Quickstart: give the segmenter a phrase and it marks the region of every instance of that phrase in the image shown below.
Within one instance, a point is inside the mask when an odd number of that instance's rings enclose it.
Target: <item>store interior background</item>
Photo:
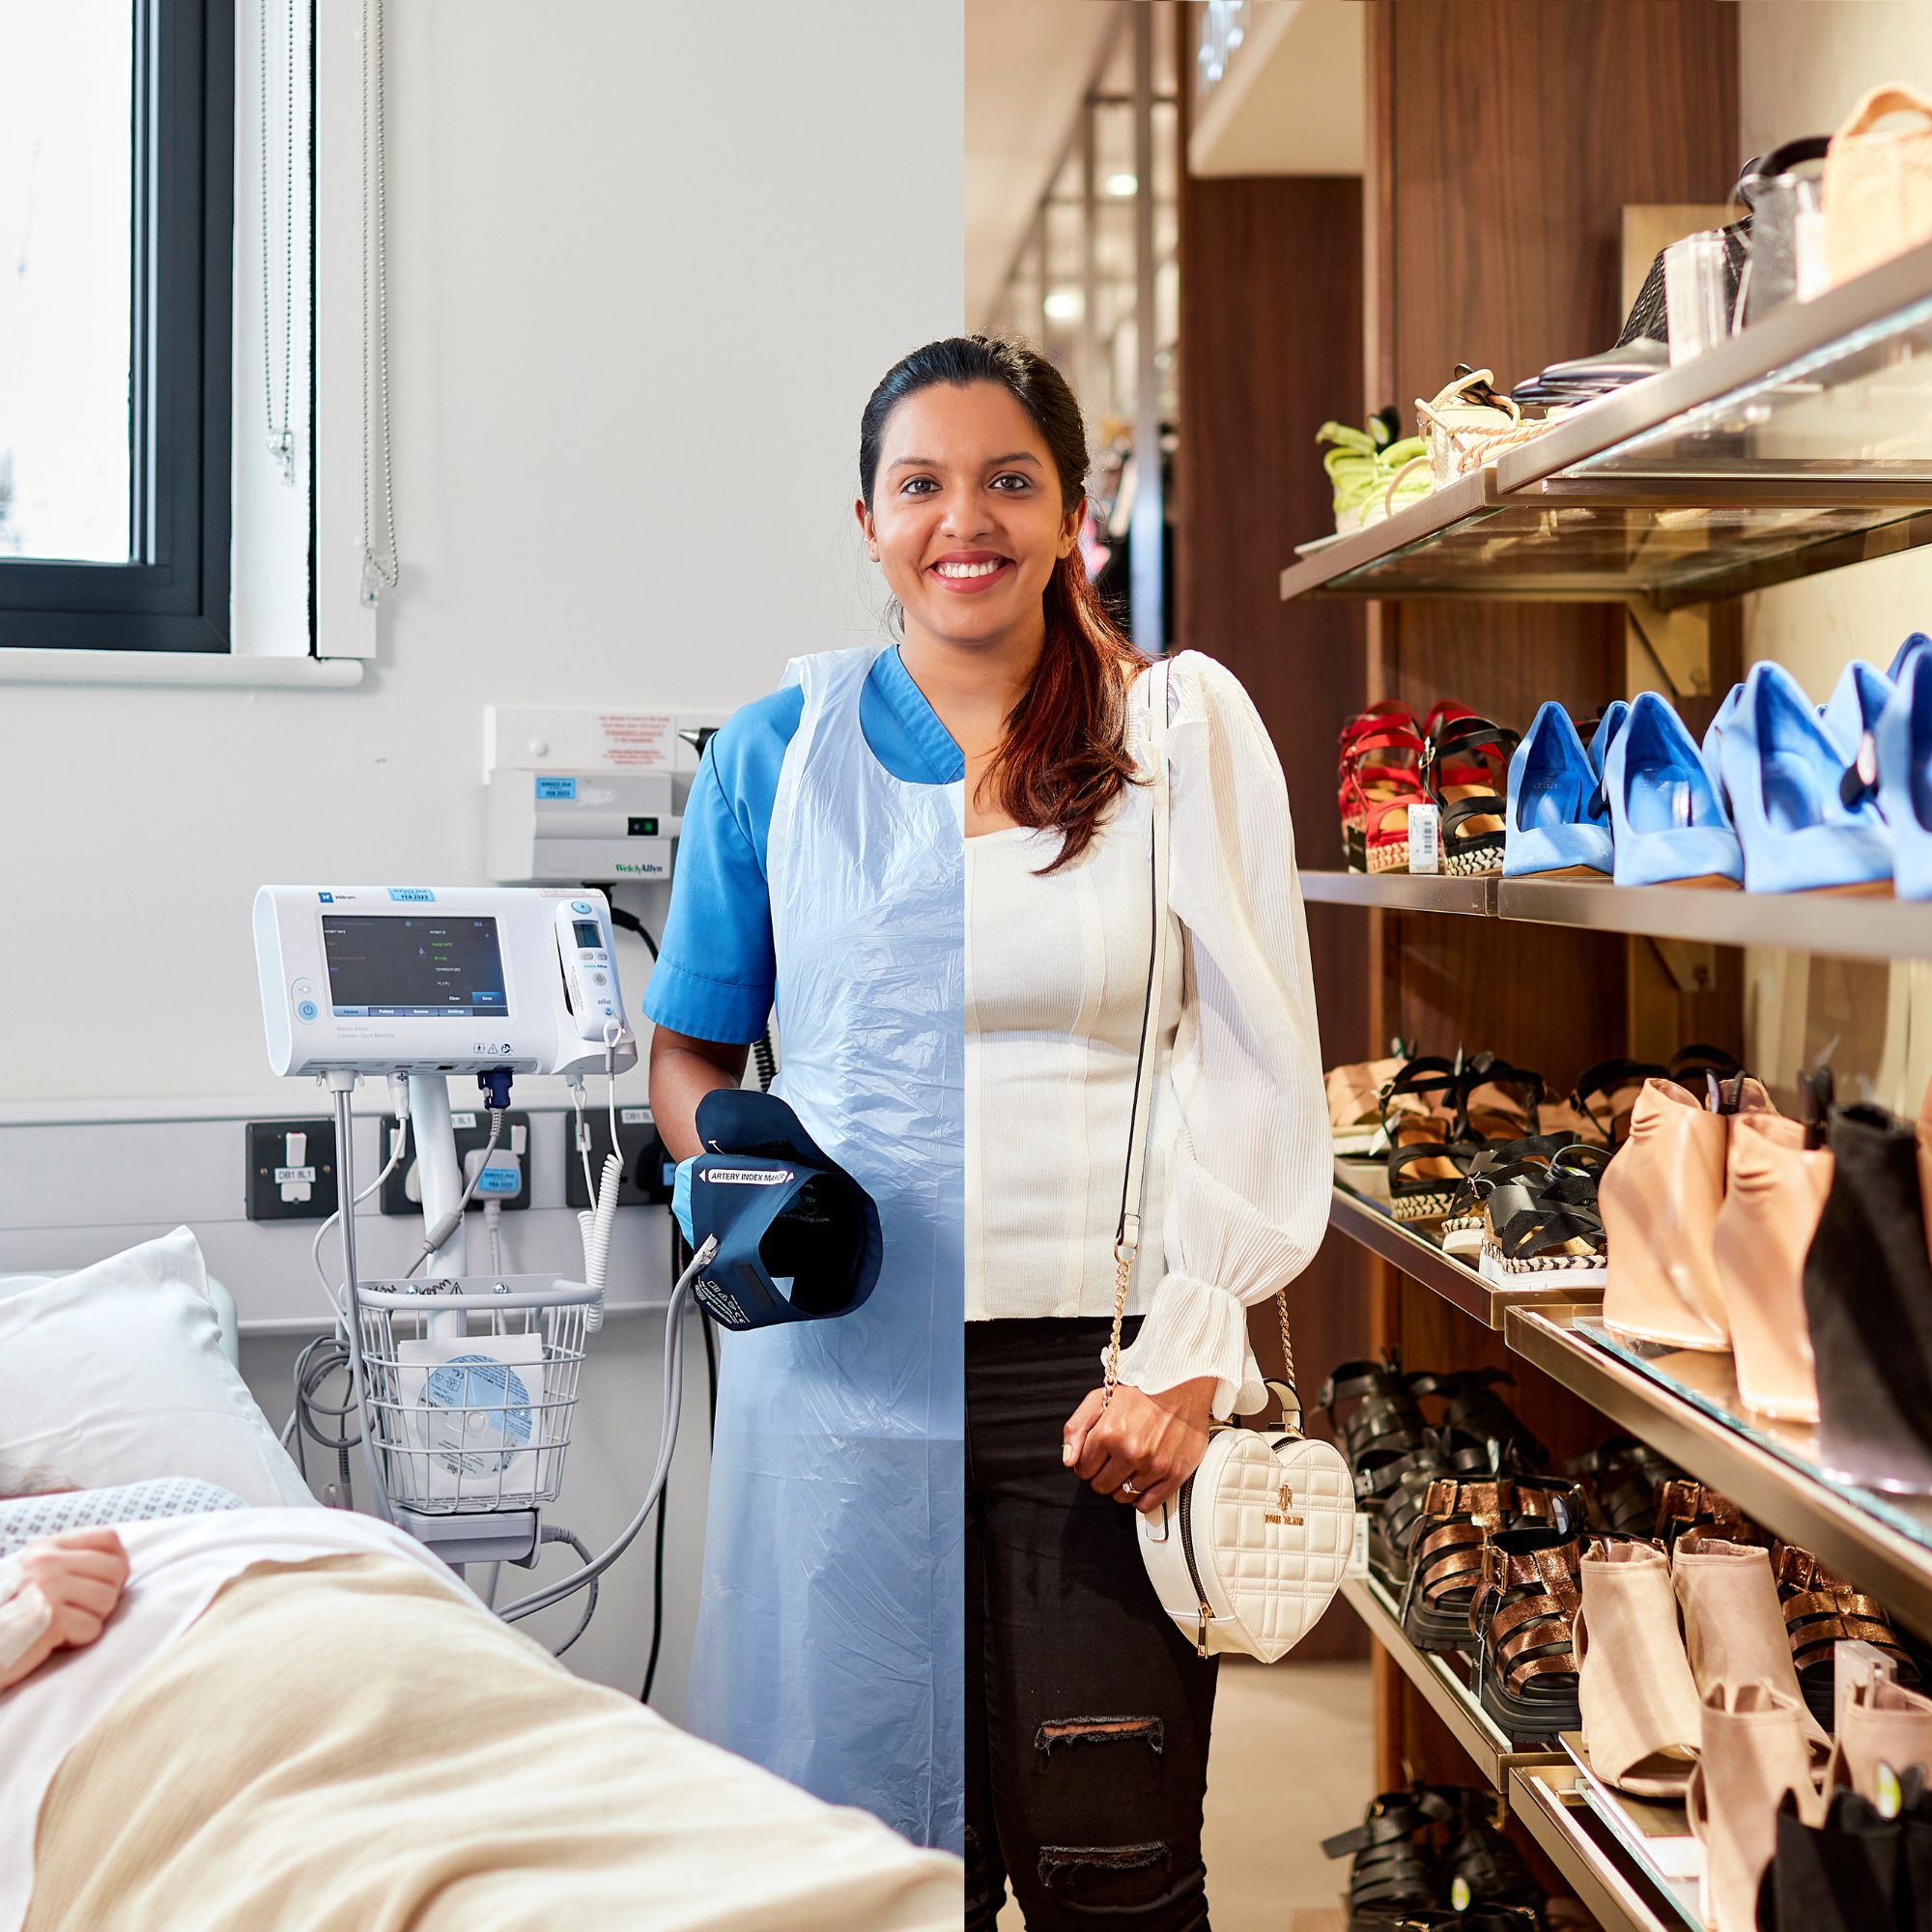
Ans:
[[[1547,696],[1585,709],[1658,681],[1611,611],[1584,606],[1283,604],[1276,583],[1294,544],[1333,528],[1316,428],[1435,392],[1459,361],[1494,368],[1499,387],[1612,341],[1625,311],[1619,231],[1625,204],[1724,205],[1744,160],[1799,134],[1831,133],[1868,86],[1894,79],[1932,91],[1932,6],[1898,0],[1251,0],[1218,83],[1205,79],[1222,21],[1189,0],[966,0],[967,321],[1043,343],[1079,388],[1094,434],[1102,509],[1112,512],[1119,463],[1156,423],[1168,445],[1161,514],[1172,526],[1167,645],[1211,652],[1242,675],[1269,725],[1289,778],[1301,867],[1335,867],[1334,733],[1370,696],[1458,697],[1520,728]],[[1932,1071],[1932,967],[1852,963],[1786,951],[1716,951],[1701,994],[1667,998],[1647,943],[1314,906],[1309,917],[1328,1065],[1366,1057],[1397,1031],[1437,1051],[1492,1046],[1561,1080],[1669,1019],[1685,1040],[1730,1031],[1788,1107],[1796,1070],[1824,1053],[1873,1098],[1911,1114]],[[1467,1763],[1342,1603],[1282,1665],[1224,1665],[1205,1840],[1216,1923],[1322,1928],[1347,1878],[1317,1847],[1414,1767],[1465,1781]],[[1713,628],[1713,680],[1719,694],[1755,659],[1777,659],[1819,699],[1853,656],[1886,662],[1902,636],[1932,625],[1932,561],[1922,550],[1746,597]],[[1407,1364],[1511,1360],[1492,1337],[1350,1244],[1332,1238],[1291,1296],[1305,1390],[1332,1365],[1399,1339]],[[1516,1361],[1519,1406],[1553,1441],[1586,1447],[1573,1400]],[[1151,179],[1135,180],[1135,33],[1151,41]],[[1138,325],[1150,293],[1153,344],[1145,364]],[[1257,1320],[1257,1352],[1278,1361],[1278,1345]],[[1141,231],[1153,242],[1145,281],[1135,248]]]

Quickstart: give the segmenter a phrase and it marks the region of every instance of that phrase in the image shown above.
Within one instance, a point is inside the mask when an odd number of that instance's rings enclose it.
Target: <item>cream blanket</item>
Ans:
[[[832,1807],[672,1726],[619,1693],[580,1681],[525,1636],[455,1602],[436,1578],[395,1557],[356,1555],[258,1567],[228,1583],[209,1610],[151,1664],[61,1765],[42,1807],[28,1932],[949,1932],[962,1919],[958,1861],[913,1848],[865,1813]]]

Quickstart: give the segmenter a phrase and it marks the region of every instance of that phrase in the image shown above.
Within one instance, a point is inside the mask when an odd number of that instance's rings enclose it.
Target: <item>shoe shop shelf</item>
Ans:
[[[1701,1921],[1647,1861],[1634,1856],[1588,1798],[1582,1775],[1567,1760],[1561,1763],[1517,1766],[1509,1773],[1507,1805],[1549,1859],[1581,1904],[1605,1932],[1702,1932]]]
[[[1932,956],[1932,902],[1849,895],[1747,893],[1701,887],[1622,888],[1584,880],[1476,878],[1312,871],[1300,874],[1304,898],[1312,902],[1356,904],[1389,909],[1480,914],[1514,921],[1722,945],[1781,947],[1849,958],[1884,960]]]
[[[1377,1577],[1349,1577],[1341,1586],[1341,1595],[1360,1616],[1372,1634],[1461,1744],[1492,1788],[1504,1793],[1511,1771],[1520,1765],[1547,1765],[1562,1758],[1559,1750],[1519,1747],[1493,1724],[1461,1674],[1466,1665],[1461,1657],[1419,1651],[1403,1633],[1398,1605]]]
[[[1645,598],[1662,610],[1741,593],[1932,542],[1932,243],[1924,244],[1804,304],[1792,303],[1694,359],[1594,402],[1535,439],[1366,530],[1314,544],[1281,575],[1281,594],[1589,601]]]
[[[1602,1295],[1582,1293],[1573,1286],[1566,1290],[1545,1287],[1500,1287],[1396,1221],[1387,1210],[1339,1185],[1332,1190],[1329,1227],[1382,1258],[1407,1276],[1492,1330],[1502,1331],[1509,1309],[1525,1306],[1544,1308],[1600,1302]]]
[[[1675,1463],[1734,1500],[1745,1513],[1867,1590],[1922,1635],[1932,1636],[1932,1500],[1887,1496],[1833,1483],[1818,1465],[1815,1435],[1801,1427],[1744,1418],[1728,1355],[1631,1347],[1611,1339],[1590,1308],[1514,1308],[1505,1316],[1504,1336],[1510,1349]]]
[[[1391,872],[1374,875],[1349,871],[1306,871],[1299,874],[1303,895],[1306,901],[1491,917],[1495,913],[1497,879],[1492,875],[1466,877]]]

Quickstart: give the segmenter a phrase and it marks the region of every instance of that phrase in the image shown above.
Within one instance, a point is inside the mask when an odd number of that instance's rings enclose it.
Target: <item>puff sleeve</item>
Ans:
[[[1285,781],[1271,742],[1245,689],[1220,663],[1189,651],[1176,658],[1171,675],[1171,907],[1181,927],[1182,1007],[1172,1058],[1172,1084],[1180,1118],[1171,1168],[1165,1228],[1167,1271],[1155,1287],[1138,1337],[1122,1354],[1121,1380],[1153,1392],[1204,1375],[1215,1378],[1214,1413],[1251,1412],[1267,1400],[1247,1337],[1246,1310],[1299,1275],[1325,1233],[1331,1166],[1314,992]]]

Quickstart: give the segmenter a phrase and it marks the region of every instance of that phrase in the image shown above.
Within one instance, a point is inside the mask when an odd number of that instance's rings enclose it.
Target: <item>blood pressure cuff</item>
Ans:
[[[715,1319],[735,1329],[839,1316],[864,1304],[877,1281],[884,1246],[876,1206],[867,1192],[817,1147],[788,1105],[766,1093],[722,1088],[703,1096],[695,1122],[705,1151],[693,1162],[690,1180],[692,1233],[698,1245],[715,1235],[718,1251],[695,1285],[698,1300]]]

